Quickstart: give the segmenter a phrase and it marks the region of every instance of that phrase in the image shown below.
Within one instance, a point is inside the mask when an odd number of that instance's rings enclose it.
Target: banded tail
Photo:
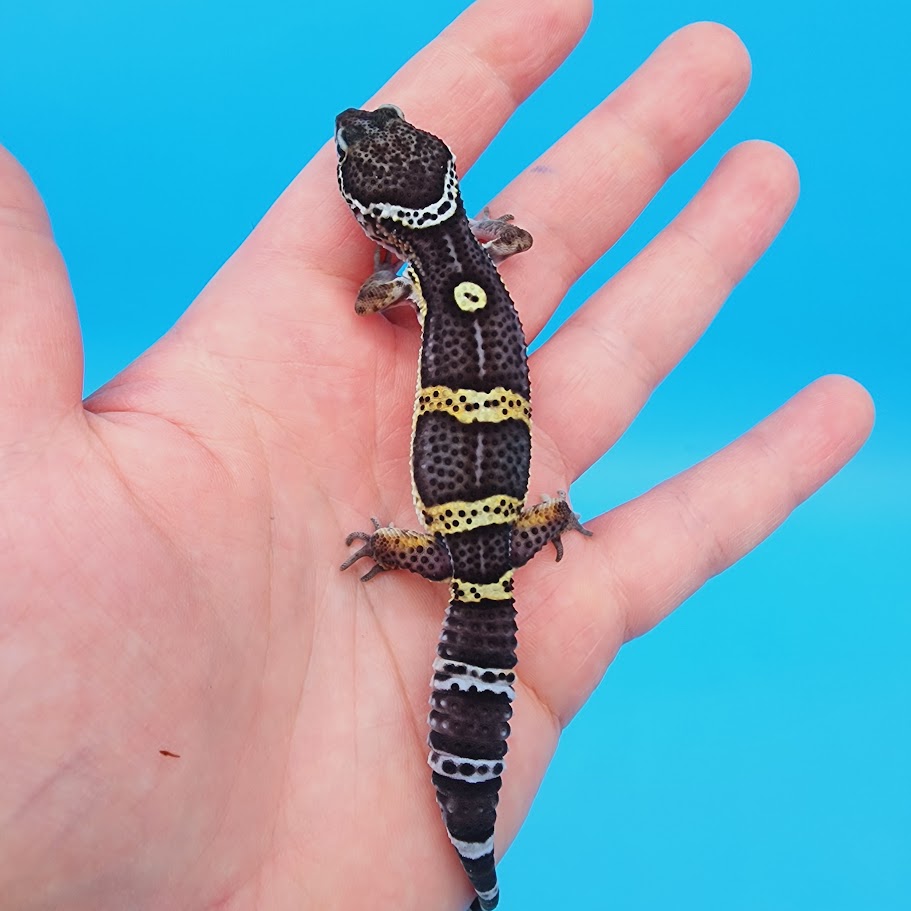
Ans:
[[[516,654],[516,615],[512,598],[471,600],[473,584],[462,580],[453,583],[453,597],[447,609],[434,665],[430,715],[429,758],[437,799],[450,839],[478,896],[471,908],[488,911],[497,907],[499,892],[495,870],[494,831],[501,778],[504,769],[514,693]],[[483,530],[487,534],[510,534],[506,525]]]

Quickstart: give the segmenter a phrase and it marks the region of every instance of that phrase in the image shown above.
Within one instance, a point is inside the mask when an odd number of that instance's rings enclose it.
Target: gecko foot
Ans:
[[[513,567],[522,566],[549,542],[553,544],[558,562],[562,559],[564,552],[561,535],[568,530],[574,530],[589,537],[593,534],[581,524],[579,515],[572,510],[565,491],[559,491],[556,499],[544,496],[541,503],[527,509],[521,514],[513,528],[510,546]]]
[[[439,538],[422,532],[411,531],[390,526],[382,526],[376,518],[372,518],[374,529],[373,533],[357,531],[347,535],[346,546],[350,546],[357,540],[365,541],[364,545],[351,555],[339,568],[345,570],[362,558],[369,557],[376,563],[361,579],[367,582],[381,572],[393,569],[405,569],[435,581],[447,580],[452,574],[451,562],[448,550]]]
[[[374,271],[362,285],[358,292],[355,302],[355,311],[359,316],[383,311],[400,304],[415,303],[415,291],[413,283],[406,277],[399,274],[399,262],[382,247],[377,246],[374,256]]]
[[[346,546],[351,546],[357,539],[367,542],[340,565],[342,572],[364,557],[375,558],[373,539],[381,527],[380,522],[374,517],[370,517],[375,529],[373,534],[359,531],[351,532],[345,539]],[[385,571],[386,567],[377,562],[368,572],[361,577],[361,581],[368,581],[381,572]]]
[[[532,246],[533,240],[529,232],[514,224],[512,214],[505,214],[497,218],[491,218],[489,207],[485,207],[480,214],[480,219],[469,219],[472,232],[496,264],[515,254],[526,251]]]

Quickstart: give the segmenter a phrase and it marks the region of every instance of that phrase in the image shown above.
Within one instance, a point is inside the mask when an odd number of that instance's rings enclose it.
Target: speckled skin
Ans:
[[[427,533],[377,527],[372,534],[357,532],[348,537],[366,542],[342,567],[368,556],[376,563],[365,579],[387,569],[405,568],[435,580],[450,578],[450,599],[434,664],[429,763],[446,827],[478,896],[471,907],[492,910],[499,900],[492,839],[514,691],[517,631],[513,598],[513,571],[551,541],[561,557],[560,534],[569,527],[584,531],[563,496],[525,511],[531,451],[531,410],[525,336],[516,310],[492,260],[530,247],[531,237],[504,218],[471,222],[464,212],[451,153],[441,140],[408,124],[396,107],[384,106],[373,112],[349,110],[338,116],[339,187],[367,234],[410,266],[403,277],[383,268],[365,282],[356,305],[358,312],[375,312],[407,298],[416,306],[423,328],[411,456],[414,499]]]

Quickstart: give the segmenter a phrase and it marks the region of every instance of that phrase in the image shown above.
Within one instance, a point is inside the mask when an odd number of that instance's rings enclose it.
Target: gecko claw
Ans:
[[[355,533],[346,540],[346,544],[350,545],[354,538],[360,538],[367,541],[365,545],[351,555],[341,564],[340,569],[343,571],[347,569],[360,559],[373,556],[373,548],[368,537],[362,537],[362,533]]]
[[[556,562],[560,562],[563,558],[564,552],[561,536],[558,534],[553,537],[552,542],[556,552]]]
[[[567,528],[574,530],[585,536],[589,537],[593,536],[593,532],[583,526],[581,522],[581,516],[577,513],[573,513]]]
[[[386,568],[377,563],[366,573],[359,578],[363,582],[367,582],[369,581],[379,574],[386,571]]]
[[[351,533],[346,537],[345,542],[346,546],[350,546],[355,540],[372,541],[373,533],[357,531]],[[382,527],[377,518],[371,516],[371,521],[374,527],[374,533]]]

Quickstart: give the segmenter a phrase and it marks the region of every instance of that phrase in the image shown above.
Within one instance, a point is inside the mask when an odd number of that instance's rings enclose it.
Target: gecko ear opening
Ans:
[[[378,106],[377,110],[387,110],[392,112],[400,119],[404,120],[405,118],[403,113],[401,109],[396,105],[389,103]]]

